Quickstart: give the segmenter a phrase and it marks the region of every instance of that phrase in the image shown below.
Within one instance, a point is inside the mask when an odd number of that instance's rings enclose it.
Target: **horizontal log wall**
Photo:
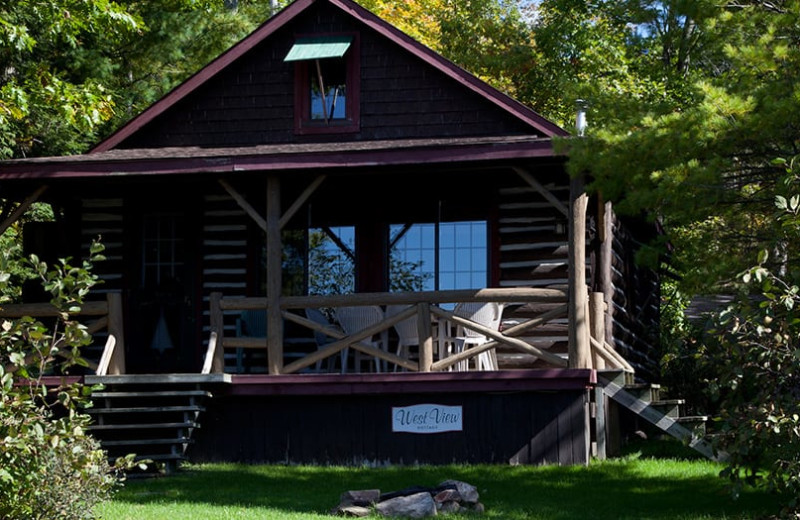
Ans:
[[[499,283],[501,287],[543,287],[554,286],[566,288],[568,281],[568,217],[539,191],[514,174],[510,183],[499,190],[498,229],[500,246],[498,262],[499,266]],[[547,352],[566,354],[568,347],[568,324],[566,315],[536,329],[522,338]],[[501,347],[497,349],[500,368],[529,368],[549,365],[529,354],[524,354]],[[504,319],[508,325],[534,318],[553,309],[554,305],[538,303],[505,310]],[[561,182],[536,179],[543,188],[565,207],[569,204],[569,186],[563,178]],[[537,172],[531,172],[535,179]]]
[[[658,382],[659,350],[658,346],[660,293],[658,275],[654,271],[637,265],[635,259],[636,252],[648,238],[637,236],[636,229],[627,225],[624,220],[616,218],[614,222],[614,237],[612,251],[612,262],[613,302],[612,316],[614,348],[635,368],[637,378],[650,382]]]

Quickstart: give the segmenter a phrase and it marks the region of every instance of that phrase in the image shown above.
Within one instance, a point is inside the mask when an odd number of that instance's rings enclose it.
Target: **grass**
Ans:
[[[104,520],[271,519],[306,520],[329,518],[343,491],[376,488],[385,493],[416,485],[434,486],[447,479],[463,480],[476,486],[487,511],[479,517],[489,520],[647,519],[661,520],[755,519],[778,511],[778,499],[761,491],[749,491],[733,500],[723,479],[718,476],[721,465],[680,452],[683,446],[654,445],[658,451],[650,453],[650,446],[644,446],[616,459],[592,462],[588,467],[467,465],[373,468],[217,464],[184,466],[178,473],[168,477],[128,481],[111,502],[103,504],[96,511]],[[447,515],[451,518],[476,518],[474,515]]]

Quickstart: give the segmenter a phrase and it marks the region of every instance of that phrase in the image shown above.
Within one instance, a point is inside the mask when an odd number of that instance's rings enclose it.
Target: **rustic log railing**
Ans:
[[[568,360],[523,340],[520,336],[555,319],[568,316],[568,294],[564,290],[547,288],[487,288],[475,290],[375,293],[362,293],[341,295],[281,297],[279,301],[280,315],[285,320],[333,338],[333,342],[283,366],[283,352],[278,352],[278,359],[269,359],[270,366],[279,366],[279,374],[296,373],[348,348],[382,360],[408,371],[426,372],[450,370],[454,366],[502,344],[516,351],[531,354],[555,366],[568,367]],[[210,299],[211,336],[203,371],[224,372],[224,350],[234,348],[267,349],[267,338],[229,337],[224,335],[223,312],[228,311],[259,310],[267,311],[268,303],[266,298],[222,297],[221,293],[213,293]],[[440,305],[457,302],[545,303],[557,305],[545,313],[501,331],[492,330],[443,309]],[[293,311],[308,308],[334,308],[342,306],[364,306],[368,305],[408,305],[409,307],[364,330],[348,336],[339,330],[319,324]],[[418,334],[420,340],[418,360],[400,356],[364,343],[370,338],[413,316],[417,316]],[[439,339],[433,331],[433,323],[458,324],[491,338],[488,342],[436,360],[434,354],[434,343]],[[598,328],[593,334],[592,350],[594,359],[602,359],[605,366],[629,369],[629,365],[604,342],[604,330]],[[603,318],[597,326],[604,324]]]
[[[105,301],[85,302],[80,306],[80,311],[72,314],[73,317],[93,317],[97,318],[86,326],[86,331],[90,334],[94,334],[104,329],[109,333],[99,362],[86,360],[90,367],[95,371],[96,375],[119,374],[125,373],[125,365],[123,335],[122,296],[118,293],[108,293]],[[14,319],[26,316],[36,318],[57,317],[58,313],[57,309],[49,303],[28,303],[24,304],[8,304],[0,308],[0,318],[9,318]]]

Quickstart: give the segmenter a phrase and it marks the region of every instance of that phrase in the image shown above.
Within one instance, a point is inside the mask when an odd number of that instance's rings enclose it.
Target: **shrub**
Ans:
[[[86,432],[91,418],[81,411],[88,405],[92,389],[75,384],[49,388],[43,382],[43,375],[54,372],[67,373],[70,367],[87,364],[80,356],[80,349],[92,340],[84,326],[71,318],[97,280],[91,273],[92,263],[101,259],[102,246],[96,242],[91,249],[91,257],[80,266],[71,266],[68,259],[50,267],[33,256],[23,260],[15,246],[0,251],[0,304],[8,303],[17,292],[8,287],[29,278],[38,278],[52,297],[51,302],[60,313],[50,329],[34,318],[6,319],[0,323],[0,439],[4,448],[0,452],[0,519],[93,519],[93,505],[110,497],[130,463],[130,457],[111,466],[99,443]]]

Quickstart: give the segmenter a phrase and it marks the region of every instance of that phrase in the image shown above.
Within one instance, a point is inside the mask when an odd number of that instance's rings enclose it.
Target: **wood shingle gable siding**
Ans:
[[[361,71],[359,92],[347,93],[359,96],[361,120],[360,131],[348,137],[357,140],[396,139],[412,137],[498,135],[567,136],[567,132],[409,37],[350,0],[296,0],[239,43],[176,88],[93,149],[92,154],[118,148],[189,146],[250,146],[267,143],[306,142],[311,137],[295,135],[293,122],[294,100],[294,64],[282,61],[298,36],[312,34],[355,33],[359,36],[358,59]],[[331,136],[317,136],[324,141]]]

